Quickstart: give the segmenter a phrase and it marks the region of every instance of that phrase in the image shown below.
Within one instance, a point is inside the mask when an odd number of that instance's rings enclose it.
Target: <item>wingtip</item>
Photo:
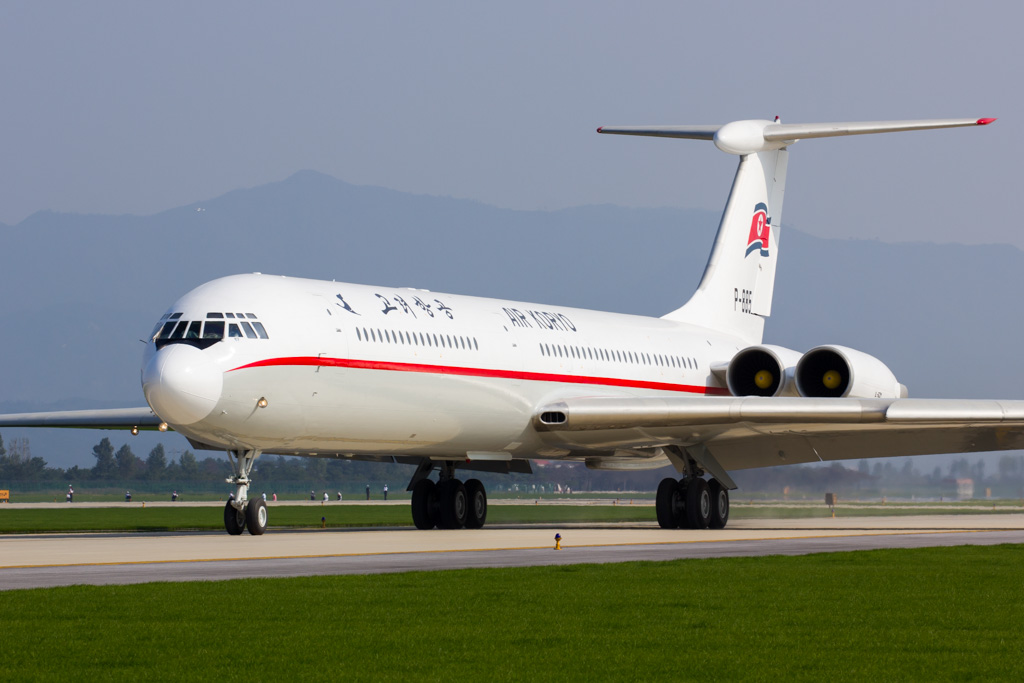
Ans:
[[[987,125],[997,120],[996,118],[981,118],[976,121],[977,125]]]
[[[598,127],[596,130],[597,133],[602,133],[603,131],[603,125],[602,127]]]

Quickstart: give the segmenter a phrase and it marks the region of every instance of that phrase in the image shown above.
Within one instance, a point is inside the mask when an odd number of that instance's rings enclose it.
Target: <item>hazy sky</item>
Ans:
[[[37,210],[114,213],[149,213],[283,178],[300,169],[316,169],[353,183],[471,199],[513,209],[557,208],[592,203],[720,209],[737,162],[708,143],[597,136],[597,125],[708,123],[779,115],[787,122],[995,116],[1001,120],[987,128],[804,142],[792,148],[784,221],[820,236],[975,242],[1008,242],[1024,248],[1017,217],[1024,135],[1021,130],[1024,2],[625,2],[256,3],[250,2],[8,2],[0,4],[0,118],[0,220],[13,225]]]

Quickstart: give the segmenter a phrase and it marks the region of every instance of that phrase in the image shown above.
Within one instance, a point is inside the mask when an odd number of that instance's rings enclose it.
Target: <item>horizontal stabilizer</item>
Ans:
[[[795,124],[783,124],[777,121],[761,120],[750,120],[736,121],[722,125],[632,126],[604,126],[597,129],[598,133],[707,140],[713,141],[720,150],[732,154],[743,155],[780,149],[802,139],[831,137],[985,125],[997,120],[993,118],[960,118],[955,119],[900,120],[890,121]]]
[[[597,133],[610,134],[645,136],[708,140],[713,140],[716,133],[723,125],[695,125],[693,126],[644,126],[622,127],[601,127],[597,129]]]
[[[946,119],[895,121],[830,123],[812,124],[775,124],[764,129],[764,140],[769,141],[793,141],[805,139],[865,134],[895,132],[986,125],[997,119],[991,118],[982,118],[978,119]]]

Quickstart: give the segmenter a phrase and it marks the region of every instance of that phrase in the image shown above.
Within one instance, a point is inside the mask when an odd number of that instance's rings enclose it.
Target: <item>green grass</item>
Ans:
[[[875,551],[794,557],[738,558],[645,563],[289,579],[233,579],[223,582],[65,588],[3,592],[0,604],[0,666],[8,680],[301,680],[339,678],[359,680],[868,680],[1023,680],[1024,660],[1019,655],[1024,628],[1024,582],[1019,581],[1024,545]]]
[[[0,508],[0,534],[102,531],[133,531],[214,530],[223,529],[223,515],[219,507],[145,507],[135,503],[130,506],[106,508],[82,508],[69,505],[54,509]],[[327,527],[413,526],[409,506],[346,506],[342,505],[310,506],[278,504],[270,507],[270,525],[276,528],[316,528],[321,526],[321,517],[326,518]],[[655,522],[655,509],[649,505],[599,505],[577,506],[529,505],[492,505],[488,512],[488,524],[575,523]],[[734,520],[749,519],[826,518],[832,515],[826,507],[750,507],[734,506],[731,513]],[[911,508],[872,508],[836,511],[838,516],[910,516],[926,514],[992,514],[1013,511],[1004,507],[994,509],[933,510],[915,507]]]

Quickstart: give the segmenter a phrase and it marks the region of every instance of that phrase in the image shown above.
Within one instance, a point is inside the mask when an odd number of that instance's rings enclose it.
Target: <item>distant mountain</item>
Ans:
[[[357,186],[306,170],[277,183],[243,190],[150,216],[105,216],[38,212],[13,227],[0,224],[0,250],[6,257],[0,271],[0,398],[5,410],[36,409],[68,396],[84,396],[93,405],[142,403],[138,377],[142,343],[165,308],[192,287],[221,275],[254,271],[463,293],[660,316],[684,302],[698,282],[715,235],[717,212],[590,206],[549,212],[500,209],[465,200],[408,194],[376,187]],[[1024,289],[1024,253],[1014,247],[882,243],[873,241],[820,239],[783,226],[774,310],[767,327],[766,341],[802,350],[821,343],[842,343],[881,357],[916,396],[1023,397],[1024,357],[1017,349],[1021,331],[1016,293]],[[45,452],[48,437],[42,432],[23,432],[32,439],[33,452],[61,465],[64,457]],[[58,450],[70,448],[66,432]],[[98,435],[84,434],[90,448]]]

